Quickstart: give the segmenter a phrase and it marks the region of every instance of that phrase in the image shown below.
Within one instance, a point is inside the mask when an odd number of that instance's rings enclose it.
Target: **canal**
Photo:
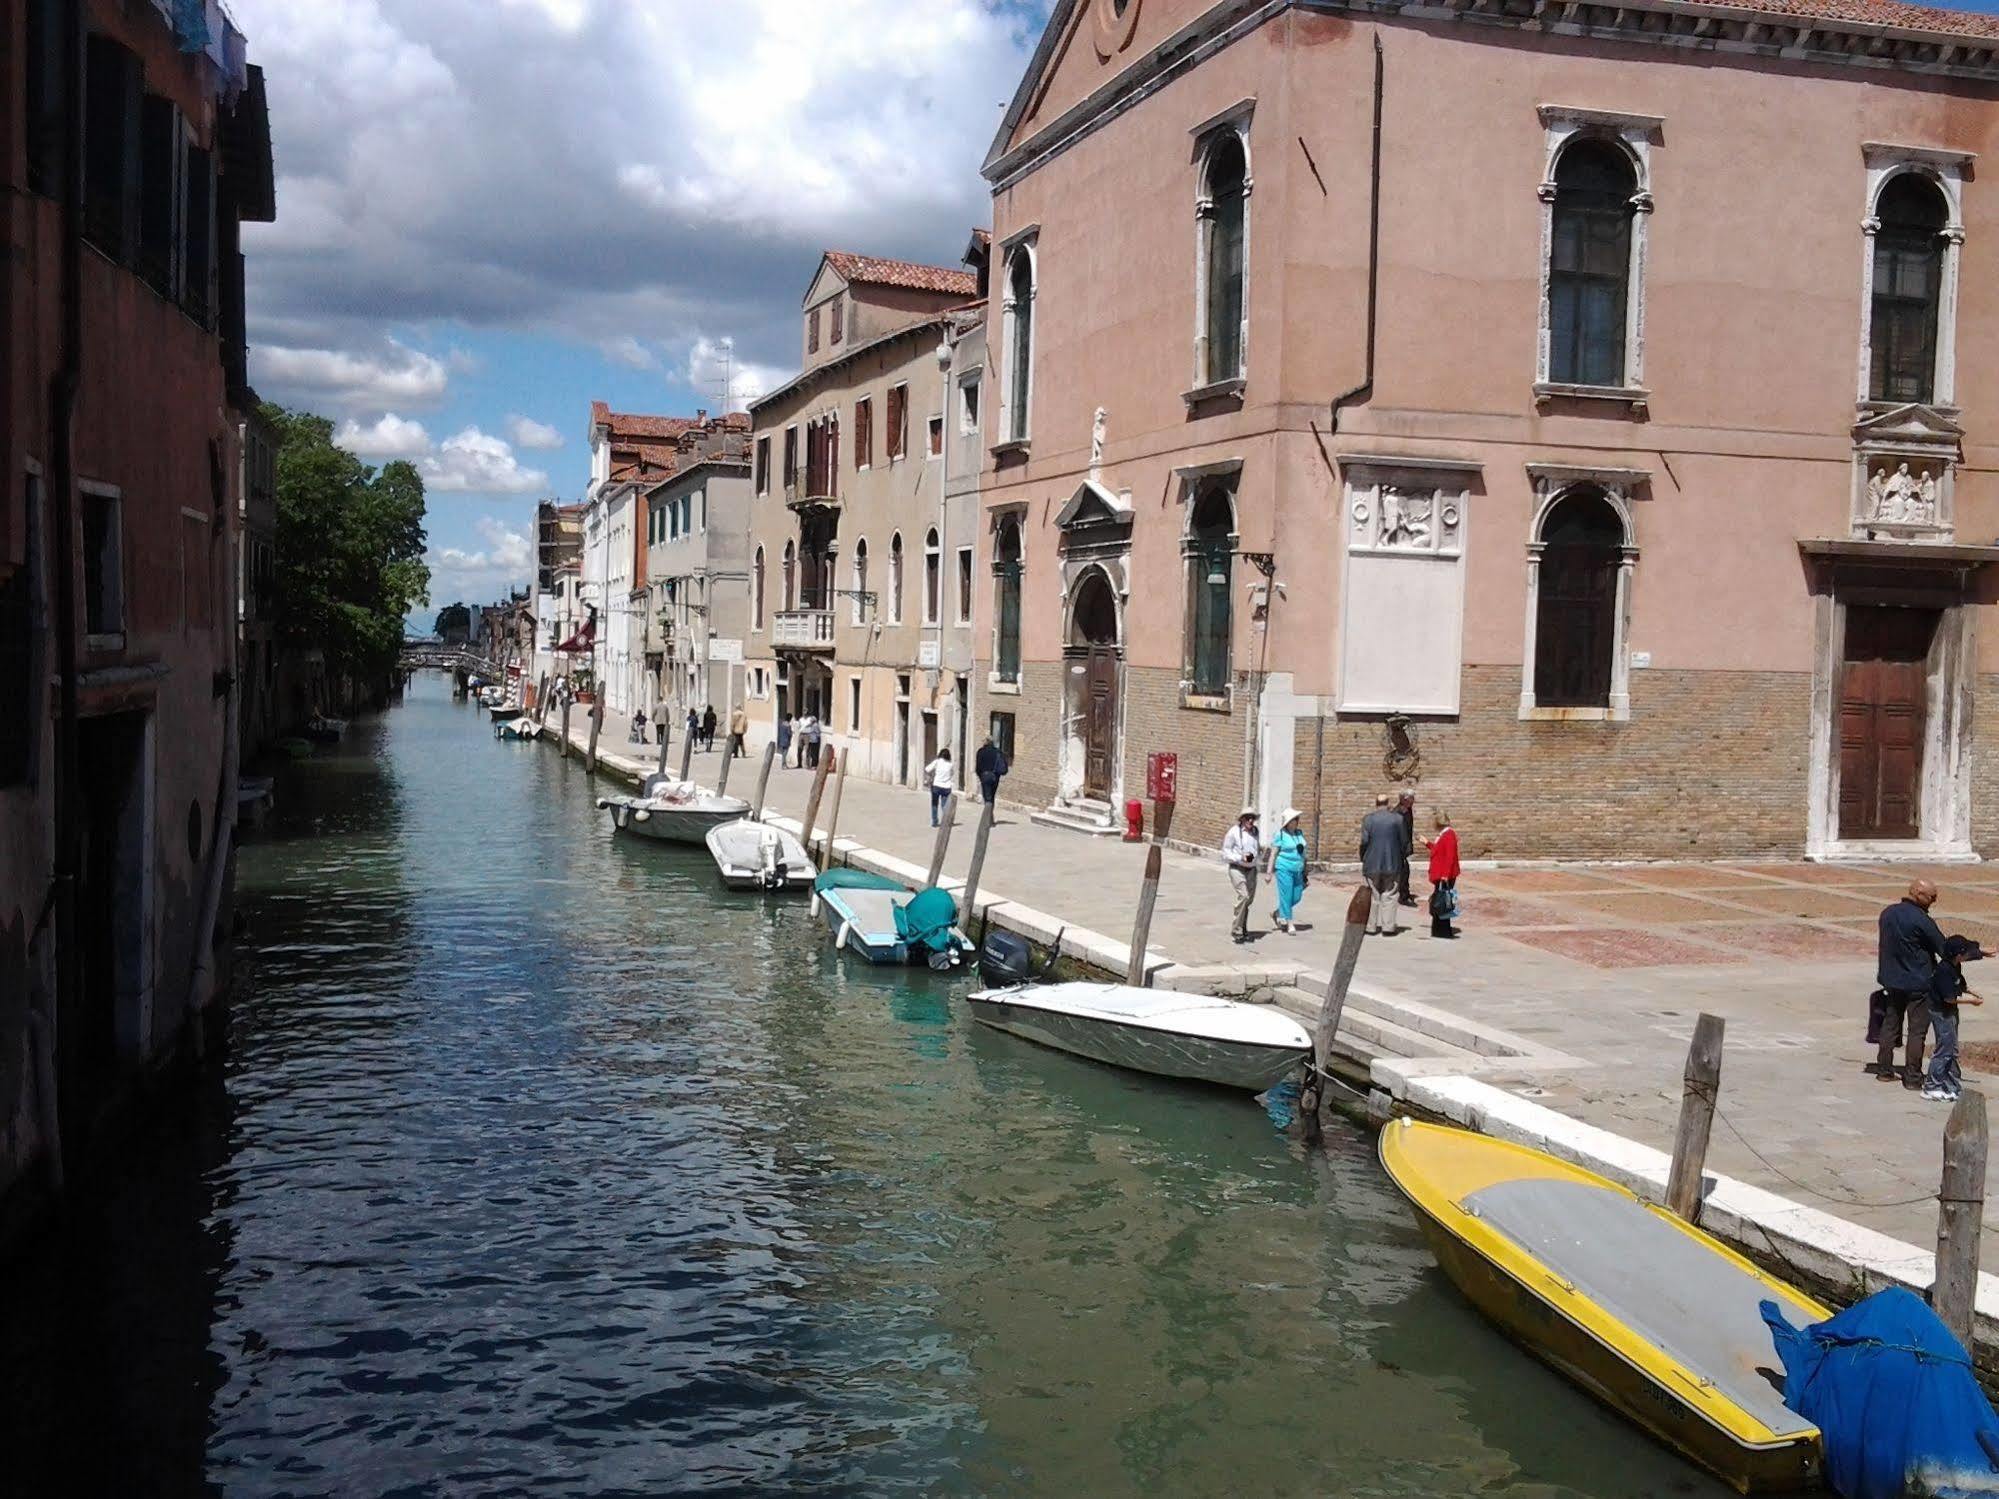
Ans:
[[[200,1094],[11,1276],[0,1436],[40,1493],[405,1494],[744,1494],[1634,1496],[1712,1494],[1713,1486],[1502,1341],[1444,1283],[1357,1130],[1306,1156],[1251,1102],[1116,1073],[975,1028],[952,1000],[967,981],[838,961],[803,907],[723,894],[704,855],[611,839],[583,772],[544,746],[493,743],[485,719],[425,675],[401,706],[281,776],[278,810],[243,850],[239,898],[254,959],[235,1000],[227,1055]]]

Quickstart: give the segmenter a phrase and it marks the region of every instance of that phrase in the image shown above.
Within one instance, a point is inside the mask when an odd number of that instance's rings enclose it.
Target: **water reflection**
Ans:
[[[611,840],[582,771],[541,747],[492,744],[483,722],[432,679],[344,751],[288,772],[273,828],[243,859],[243,895],[260,958],[235,1014],[227,1078],[185,1163],[125,1188],[132,1230],[66,1265],[51,1315],[6,1350],[63,1366],[22,1441],[59,1471],[110,1450],[183,1492],[199,1475],[222,1494],[596,1493],[1657,1495],[1714,1490],[1505,1344],[1445,1287],[1357,1133],[1308,1158],[1251,1103],[1099,1069],[972,1026],[952,999],[967,980],[858,967],[835,958],[801,906],[725,897],[697,853]]]

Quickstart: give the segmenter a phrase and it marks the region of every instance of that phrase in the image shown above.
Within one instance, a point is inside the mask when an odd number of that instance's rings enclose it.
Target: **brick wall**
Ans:
[[[1125,796],[1145,797],[1147,754],[1155,750],[1178,753],[1177,802],[1164,833],[1175,842],[1214,847],[1243,807],[1244,717],[1250,696],[1239,674],[1234,708],[1227,710],[1185,708],[1180,703],[1180,673],[1175,669],[1126,667],[1123,752]],[[1148,820],[1154,811],[1148,802]]]
[[[1709,858],[1803,854],[1806,827],[1810,675],[1779,672],[1642,671],[1633,674],[1630,722],[1522,722],[1518,717],[1518,667],[1466,667],[1459,720],[1417,723],[1413,731],[1422,759],[1416,789],[1420,826],[1439,805],[1449,810],[1468,858]],[[1315,720],[1297,723],[1295,800],[1307,813],[1307,832],[1316,811],[1327,856],[1345,860],[1377,792],[1394,789],[1383,769],[1387,735],[1381,722],[1325,720],[1321,782],[1314,786]]]
[[[1973,735],[1971,788],[1971,837],[1974,849],[1984,858],[1999,857],[1999,675],[1986,674],[1976,679],[1972,729]]]
[[[974,725],[974,743],[981,743],[992,713],[1012,713],[1015,719],[1015,750],[1010,772],[1002,784],[1001,795],[1004,800],[1031,807],[1047,806],[1056,795],[1063,664],[1058,661],[1022,661],[1019,695],[997,694],[982,685],[973,688],[979,717]],[[989,680],[990,661],[974,662],[974,681],[981,685]]]

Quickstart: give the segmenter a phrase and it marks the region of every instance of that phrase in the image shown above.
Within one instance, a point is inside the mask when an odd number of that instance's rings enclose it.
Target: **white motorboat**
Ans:
[[[988,989],[967,996],[973,1015],[985,1025],[1067,1052],[1128,1069],[1261,1092],[1289,1076],[1312,1052],[1311,1037],[1297,1021],[1280,1010],[1206,995],[1079,981]]]
[[[730,888],[780,892],[809,890],[817,873],[810,856],[797,837],[770,824],[743,819],[709,828],[704,838],[724,884]]]
[[[660,841],[703,844],[710,829],[745,817],[750,805],[741,798],[718,795],[691,782],[657,774],[647,779],[638,796],[615,796],[599,798],[597,806],[610,812],[615,829]]]

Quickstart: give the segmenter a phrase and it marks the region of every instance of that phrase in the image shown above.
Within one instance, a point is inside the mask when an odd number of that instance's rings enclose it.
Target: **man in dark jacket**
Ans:
[[[1886,1002],[1879,1032],[1875,1072],[1879,1081],[1901,1080],[1912,1090],[1923,1086],[1922,1056],[1928,1021],[1928,1002],[1937,963],[1944,958],[1945,938],[1928,912],[1938,897],[1937,887],[1925,878],[1912,882],[1905,897],[1882,911],[1879,918],[1879,951],[1877,980]],[[1892,1055],[1902,1039],[1904,1017],[1909,1022],[1904,1071],[1897,1072]]]
[[[1377,796],[1374,810],[1363,819],[1361,826],[1360,857],[1363,874],[1372,892],[1367,928],[1368,934],[1378,931],[1387,936],[1395,936],[1399,930],[1397,881],[1409,855],[1406,826],[1398,812],[1389,806],[1389,796]]]
[[[1403,840],[1404,852],[1399,870],[1398,887],[1398,900],[1400,905],[1414,907],[1419,903],[1411,892],[1411,856],[1415,842],[1414,828],[1414,793],[1407,790],[1400,792],[1395,809],[1403,824]]]
[[[997,745],[993,737],[989,736],[975,756],[974,767],[986,804],[995,804],[999,782],[1010,768],[1007,758]]]

